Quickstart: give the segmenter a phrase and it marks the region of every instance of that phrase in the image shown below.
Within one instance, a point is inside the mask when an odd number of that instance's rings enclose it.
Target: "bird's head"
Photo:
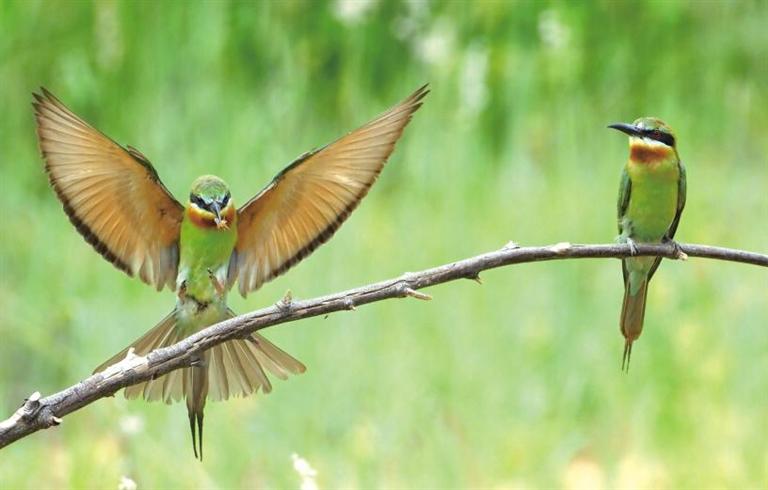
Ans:
[[[611,124],[607,127],[618,130],[628,135],[631,153],[630,158],[636,161],[646,163],[653,162],[664,159],[672,155],[676,155],[676,141],[674,133],[670,127],[660,119],[653,117],[645,117],[635,120],[632,124],[622,123]]]
[[[188,206],[188,214],[193,223],[199,226],[207,228],[228,229],[235,217],[235,210],[227,184],[218,177],[210,175],[203,175],[194,181],[191,188]]]

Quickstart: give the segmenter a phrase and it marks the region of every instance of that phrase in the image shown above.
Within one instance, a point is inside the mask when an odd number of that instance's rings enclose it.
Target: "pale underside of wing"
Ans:
[[[34,104],[38,137],[49,180],[71,221],[88,242],[111,263],[131,276],[135,275],[160,290],[166,285],[174,290],[178,258],[178,237],[183,208],[170,194],[160,181],[156,172],[147,159],[132,147],[125,149],[78,117],[44,88],[41,95],[35,94]]]
[[[325,147],[303,155],[285,169],[260,193],[238,211],[238,241],[229,266],[229,285],[239,280],[239,291],[244,296],[293,266],[330,238],[363,198],[378,176],[406,126],[428,92],[426,85],[377,118]]]

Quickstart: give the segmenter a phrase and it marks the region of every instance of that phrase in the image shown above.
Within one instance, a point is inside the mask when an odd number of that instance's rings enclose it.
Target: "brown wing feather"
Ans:
[[[42,95],[33,94],[38,137],[48,178],[72,223],[90,244],[109,261],[129,275],[137,275],[145,282],[161,289],[166,285],[174,290],[178,258],[178,237],[183,208],[164,187],[152,165],[141,153],[130,147],[125,149],[78,117],[46,90],[42,88]]]
[[[372,121],[323,148],[304,154],[278,174],[266,188],[238,211],[238,241],[230,263],[229,284],[239,281],[239,290],[243,296],[289,269],[330,238],[359,203],[378,176],[412,115],[420,106],[428,91],[426,84],[403,101]]]

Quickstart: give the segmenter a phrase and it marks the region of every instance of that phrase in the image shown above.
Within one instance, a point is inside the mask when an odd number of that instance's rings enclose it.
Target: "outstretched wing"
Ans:
[[[323,148],[304,154],[278,174],[269,185],[238,211],[238,241],[230,261],[228,278],[230,286],[238,279],[240,293],[244,296],[293,266],[330,238],[359,203],[378,176],[412,115],[420,106],[428,91],[426,84],[403,101],[372,121]]]
[[[166,284],[174,290],[178,258],[178,240],[183,208],[169,193],[146,157],[131,147],[125,149],[75,115],[47,90],[42,89],[42,95],[33,94],[38,137],[49,180],[70,220],[89,243],[110,262],[131,276],[136,275],[159,290]]]

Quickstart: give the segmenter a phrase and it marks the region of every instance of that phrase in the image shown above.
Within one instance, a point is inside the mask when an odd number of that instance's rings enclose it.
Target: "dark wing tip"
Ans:
[[[55,102],[58,102],[58,99],[48,90],[45,87],[41,86],[40,89],[43,95],[48,99]]]
[[[413,113],[420,108],[423,103],[424,98],[430,93],[429,83],[425,83],[404,100],[401,105],[407,105]]]

